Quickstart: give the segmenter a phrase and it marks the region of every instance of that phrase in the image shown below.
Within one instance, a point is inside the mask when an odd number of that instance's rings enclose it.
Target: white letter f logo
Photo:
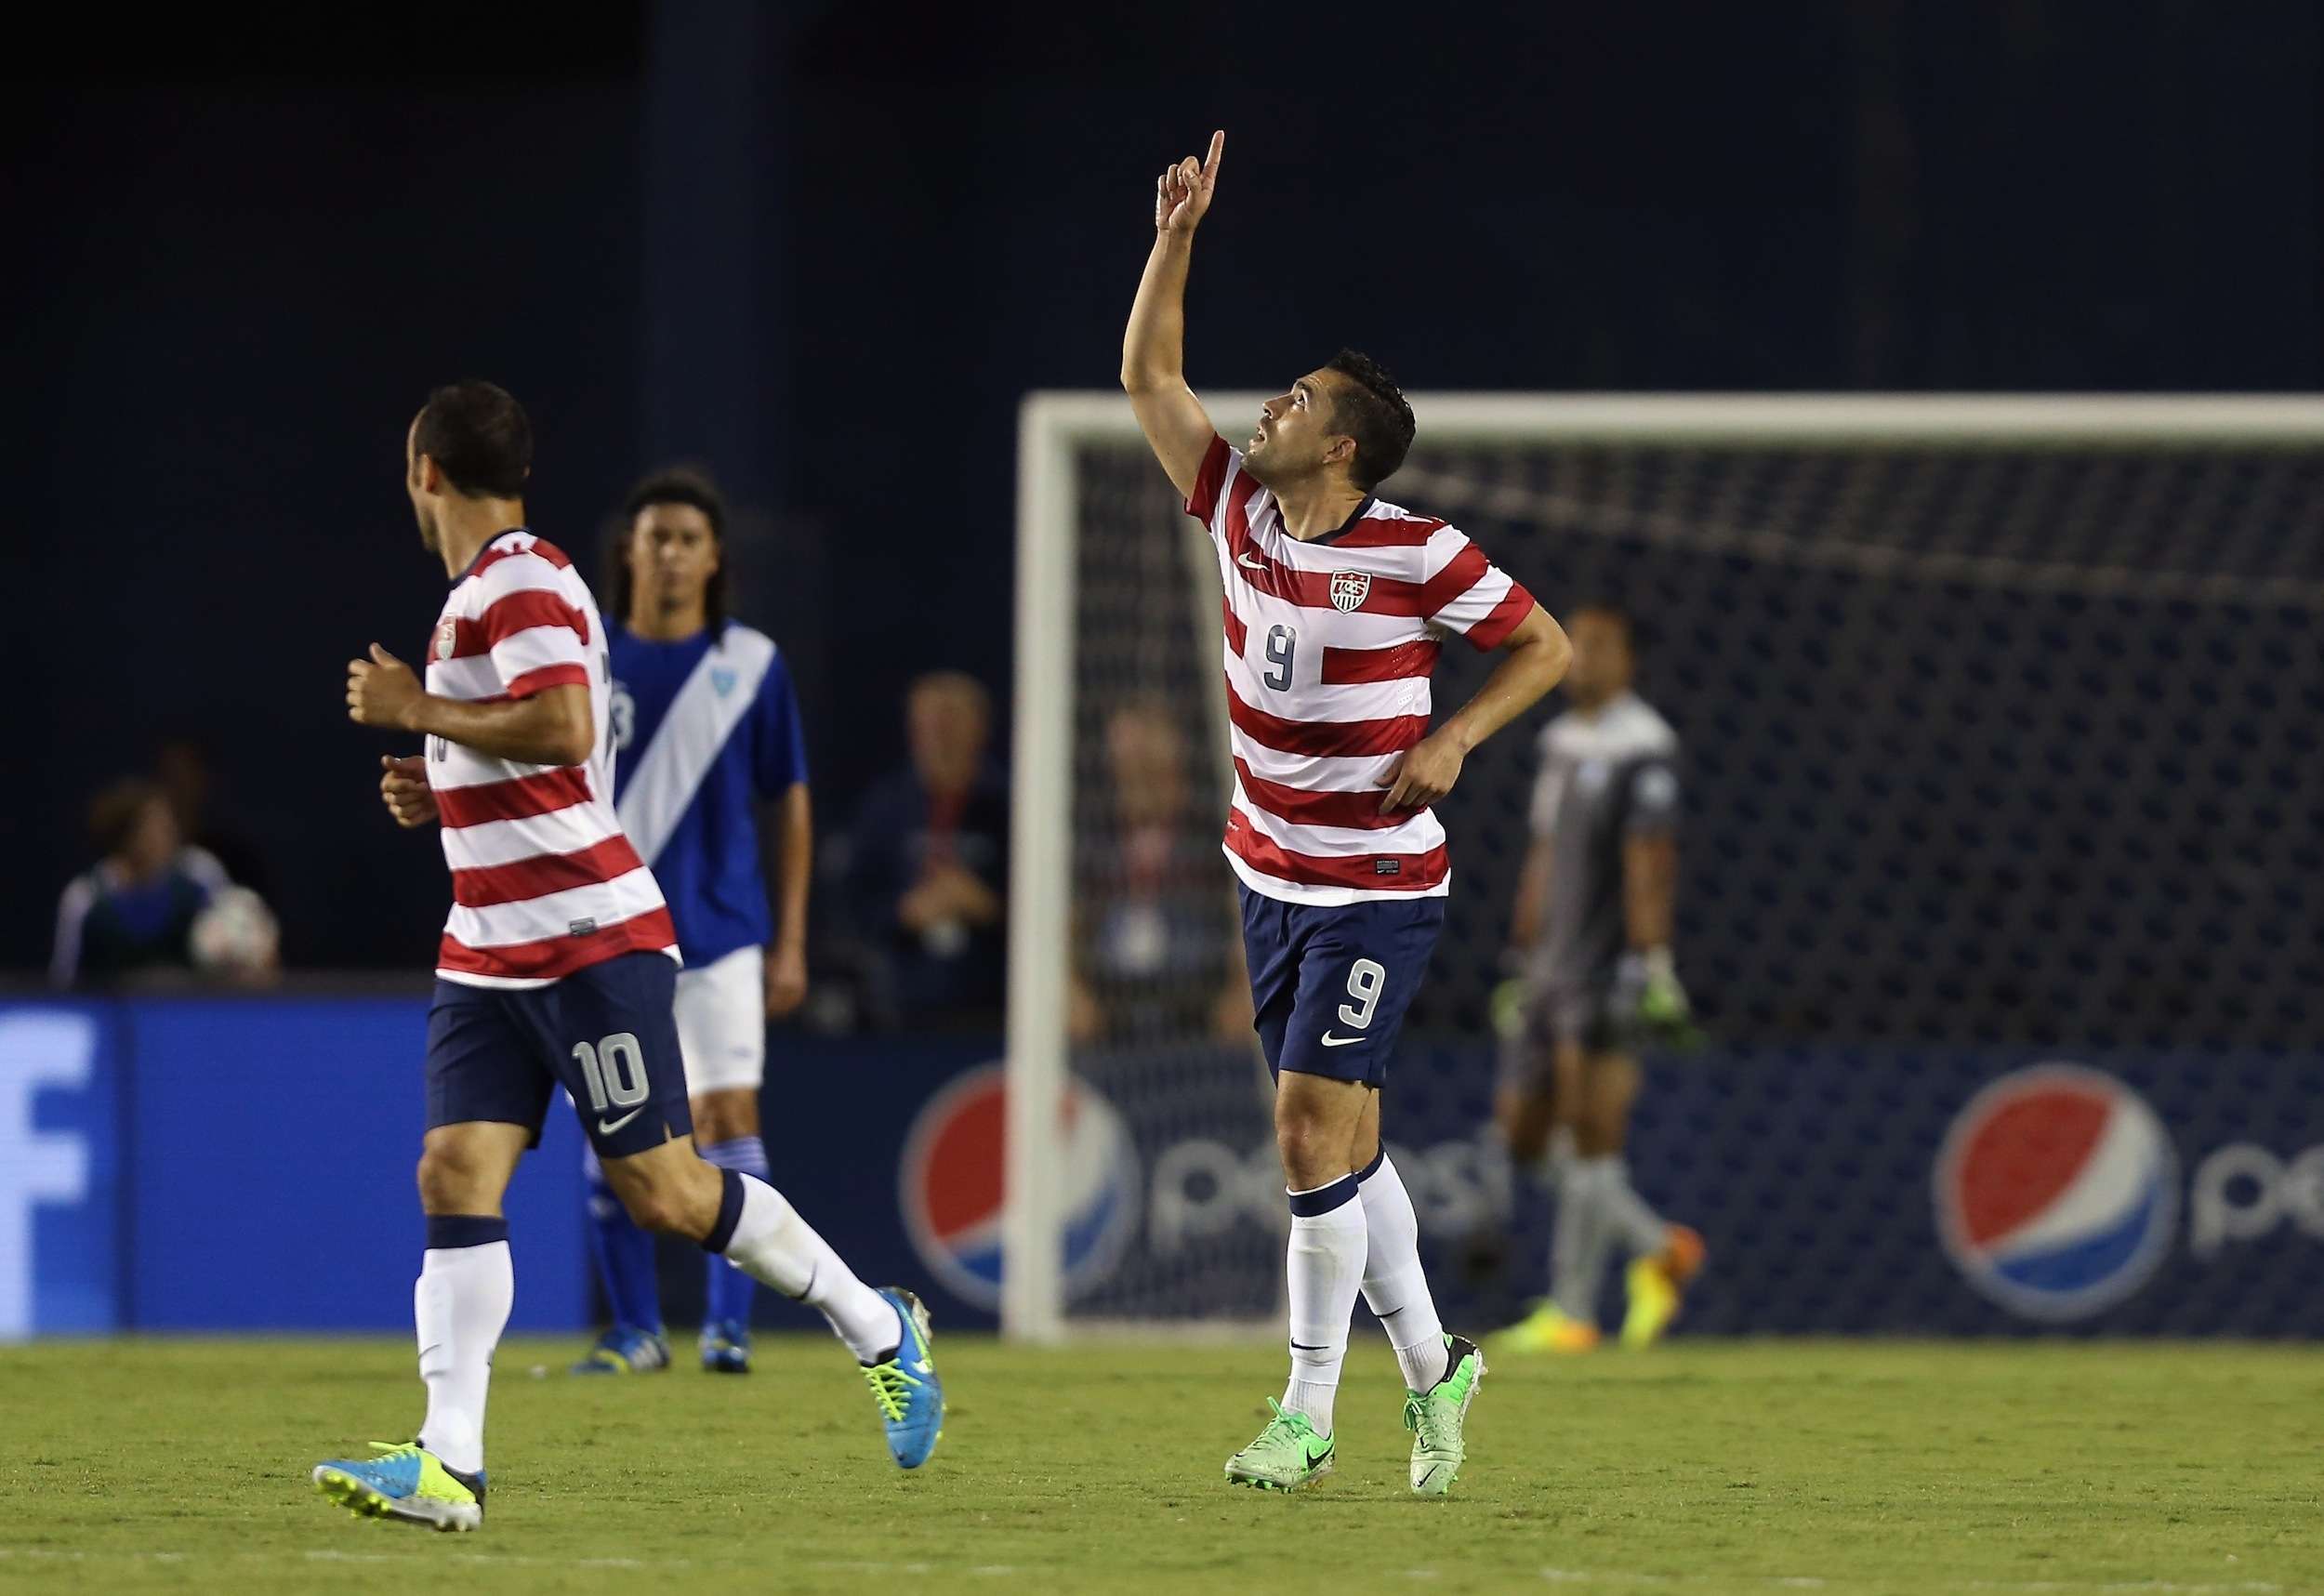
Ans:
[[[30,1011],[0,1018],[0,1341],[28,1337],[33,1330],[34,1272],[32,1211],[38,1202],[74,1203],[86,1197],[90,1162],[88,1148],[77,1135],[35,1132],[33,1122],[33,1099],[41,1089],[83,1088],[90,1081],[96,1040],[94,1022],[85,1015],[58,1011]]]

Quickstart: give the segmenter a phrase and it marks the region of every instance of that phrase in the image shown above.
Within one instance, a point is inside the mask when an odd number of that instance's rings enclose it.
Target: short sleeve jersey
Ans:
[[[535,765],[500,758],[438,736],[428,739],[427,773],[437,807],[455,900],[438,949],[438,975],[448,981],[482,986],[535,987],[633,950],[676,953],[675,934],[661,890],[620,826],[613,802],[606,640],[592,596],[562,551],[522,528],[493,537],[452,588],[427,649],[426,688],[432,694],[473,702],[523,699],[560,686],[584,686],[590,693],[595,736],[588,758],[570,766]]]
[[[1327,536],[1302,541],[1286,531],[1274,495],[1244,469],[1242,454],[1214,438],[1185,508],[1209,530],[1223,585],[1224,667],[1235,782],[1223,846],[1232,868],[1250,890],[1289,902],[1326,904],[1446,893],[1450,876],[1445,831],[1432,809],[1380,811],[1386,774],[1430,731],[1432,673],[1444,640],[1458,637],[1480,651],[1499,645],[1534,607],[1534,599],[1453,526],[1368,497],[1343,526]]]
[[[1542,978],[1556,983],[1601,980],[1611,972],[1627,944],[1623,894],[1623,842],[1631,836],[1674,831],[1681,808],[1677,735],[1663,718],[1632,693],[1623,693],[1589,717],[1568,710],[1543,729],[1539,741],[1540,762],[1529,815],[1532,833],[1551,844],[1552,859],[1538,969]]]
[[[623,826],[653,870],[668,900],[681,951],[689,967],[700,968],[743,947],[766,944],[773,935],[759,838],[759,807],[808,779],[804,737],[792,680],[781,653],[765,633],[731,622],[714,637],[708,630],[671,643],[641,639],[616,625],[610,628],[616,803]]]

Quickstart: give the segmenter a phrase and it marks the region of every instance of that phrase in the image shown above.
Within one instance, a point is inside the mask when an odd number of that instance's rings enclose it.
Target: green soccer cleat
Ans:
[[[1448,1493],[1465,1458],[1465,1418],[1486,1369],[1480,1348],[1465,1339],[1448,1335],[1445,1338],[1448,1359],[1446,1375],[1426,1392],[1408,1392],[1404,1412],[1404,1426],[1415,1432],[1410,1462],[1410,1484],[1416,1495],[1443,1496]]]
[[[469,1476],[452,1470],[416,1443],[402,1444],[372,1443],[376,1456],[367,1461],[332,1460],[316,1465],[310,1475],[319,1492],[360,1517],[376,1517],[426,1525],[443,1532],[469,1531],[481,1527],[486,1486],[482,1471]]]
[[[1287,1491],[1333,1471],[1335,1453],[1332,1438],[1316,1434],[1306,1416],[1286,1410],[1273,1398],[1268,1399],[1274,1417],[1252,1443],[1231,1458],[1224,1467],[1228,1484]]]

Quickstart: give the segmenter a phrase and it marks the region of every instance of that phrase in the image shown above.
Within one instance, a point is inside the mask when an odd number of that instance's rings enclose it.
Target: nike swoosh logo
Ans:
[[[1237,563],[1248,569],[1260,571],[1266,571],[1268,567],[1265,561],[1255,559],[1248,553],[1239,553],[1236,557]]]
[[[609,1122],[601,1117],[597,1124],[597,1128],[601,1135],[611,1136],[638,1117],[643,1111],[641,1106],[616,1120]]]
[[[1365,1039],[1362,1035],[1353,1036],[1342,1036],[1327,1032],[1321,1038],[1321,1044],[1327,1048],[1341,1047],[1360,1042]]]
[[[932,1365],[929,1360],[922,1359],[915,1362],[912,1366],[917,1373],[927,1374],[932,1372]]]

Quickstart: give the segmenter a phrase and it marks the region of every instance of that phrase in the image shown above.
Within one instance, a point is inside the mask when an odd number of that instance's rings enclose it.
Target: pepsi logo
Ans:
[[[1004,1177],[1005,1068],[992,1063],[968,1072],[928,1100],[906,1134],[899,1175],[901,1212],[914,1249],[938,1280],[966,1302],[997,1311],[1000,1301]],[[1126,1124],[1110,1101],[1076,1079],[1067,1088],[1052,1155],[1063,1171],[1066,1207],[1063,1249],[1064,1288],[1068,1300],[1104,1282],[1138,1230],[1141,1181],[1138,1155]]]
[[[1937,1156],[1934,1193],[1939,1237],[1954,1264],[1979,1292],[2023,1316],[2052,1323],[2083,1318],[2131,1296],[2144,1286],[2167,1255],[2178,1216],[2177,1158],[2166,1128],[2146,1101],[2116,1078],[2096,1070],[2065,1063],[2045,1063],[2013,1073],[1987,1086],[1954,1118]]]

